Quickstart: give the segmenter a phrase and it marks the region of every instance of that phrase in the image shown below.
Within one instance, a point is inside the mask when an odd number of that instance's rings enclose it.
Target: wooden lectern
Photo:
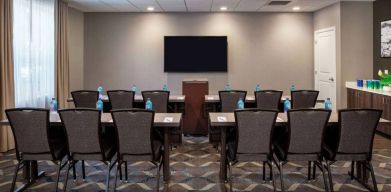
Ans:
[[[207,96],[209,91],[208,82],[206,79],[201,79],[197,80],[184,80],[182,83],[182,93],[186,96],[185,105],[185,114],[183,120],[183,134],[208,135],[207,119],[203,116],[204,98],[206,94]]]

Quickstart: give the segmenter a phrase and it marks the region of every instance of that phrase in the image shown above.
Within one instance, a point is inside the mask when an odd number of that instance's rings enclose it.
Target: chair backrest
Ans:
[[[5,111],[13,133],[16,145],[17,157],[19,161],[20,159],[19,153],[38,154],[51,153],[51,147],[49,141],[48,135],[49,121],[49,110],[45,109],[27,108],[17,108],[13,109],[9,109]],[[53,159],[54,157],[52,153]]]
[[[99,95],[98,91],[82,90],[78,91],[75,91],[71,92],[72,97],[74,104],[76,108],[96,108],[96,104],[98,100]]]
[[[281,98],[283,93],[282,91],[272,90],[261,90],[263,91],[258,91],[254,92],[255,97],[257,105],[257,108],[263,109],[278,110],[281,102]]]
[[[245,101],[246,96],[247,92],[245,91],[234,90],[230,91],[219,91],[220,104],[221,108],[221,112],[234,112],[237,108],[237,103],[240,98],[244,99],[243,100],[244,103]]]
[[[277,116],[278,112],[273,110],[247,109],[243,110],[236,110],[235,114],[238,144],[237,149],[237,154],[271,154],[272,136],[272,132]]]
[[[78,109],[70,109],[60,110],[59,112],[62,123],[65,128],[67,136],[69,151],[71,153],[86,154],[101,153],[103,154],[101,138],[102,134],[101,123],[101,113],[99,110],[91,109],[84,109],[80,108]]]
[[[120,155],[153,155],[152,150],[152,133],[154,117],[154,111],[150,111],[142,109],[131,109],[127,110],[116,110],[112,111],[112,115],[115,126],[117,130],[117,134],[118,150]]]
[[[381,110],[369,109],[346,109],[339,111],[339,141],[337,149],[337,152],[341,153],[356,154],[361,154],[365,153],[371,155],[374,136],[374,134],[381,116],[382,112]]]
[[[311,90],[298,90],[296,91],[292,91],[291,94],[292,105],[292,109],[297,109],[314,108],[316,104],[319,93],[319,91]]]
[[[331,111],[323,109],[299,109],[297,110],[292,110],[288,111],[289,138],[288,149],[287,153],[304,154],[320,154],[322,150],[322,146],[324,131],[328,123],[330,117]]]
[[[124,109],[128,109],[133,108],[134,97],[135,93],[133,91],[121,90],[113,90],[111,91],[107,91],[108,96],[111,104],[111,109],[113,110]]]
[[[168,109],[168,105],[170,92],[168,91],[164,91],[159,90],[155,91],[143,91],[142,94],[144,102],[144,103],[146,102],[148,98],[152,101],[153,107],[153,111],[155,111],[157,113],[166,113]]]

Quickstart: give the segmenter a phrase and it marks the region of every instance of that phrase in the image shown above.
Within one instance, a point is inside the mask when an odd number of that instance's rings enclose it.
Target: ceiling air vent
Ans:
[[[275,6],[281,6],[289,4],[291,1],[271,1],[271,3],[270,1],[268,5]]]

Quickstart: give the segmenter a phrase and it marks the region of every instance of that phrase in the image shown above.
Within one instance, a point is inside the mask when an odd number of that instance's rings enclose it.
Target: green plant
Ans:
[[[381,70],[379,70],[378,74],[381,79],[380,82],[382,85],[386,85],[387,86],[391,84],[391,75],[389,74],[383,74]]]

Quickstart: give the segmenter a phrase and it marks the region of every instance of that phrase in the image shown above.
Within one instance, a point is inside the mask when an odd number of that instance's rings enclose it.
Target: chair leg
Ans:
[[[121,168],[121,165],[118,161],[117,164],[115,172],[115,177],[114,186],[114,190],[115,192],[117,187],[117,183],[118,171],[119,171],[121,175],[121,170],[120,172]]]
[[[371,173],[369,174],[371,174],[374,190],[376,192],[378,192],[377,184],[375,176],[373,167],[371,163],[372,162],[367,162],[367,164],[369,168]]]
[[[125,181],[128,182],[128,165],[126,161],[125,164]]]
[[[279,162],[280,175],[281,185],[281,191],[284,192],[285,191],[284,188],[283,171],[283,162]]]
[[[76,182],[76,164],[77,160],[76,163],[74,160],[72,164],[73,166],[72,165],[73,177],[73,181]]]
[[[266,172],[266,162],[263,162],[263,181],[265,184],[266,180],[266,174],[265,176]]]
[[[270,172],[270,177],[272,181],[273,187],[273,191],[276,192],[275,178],[273,168],[274,163],[275,162],[271,161]]]
[[[229,178],[230,192],[234,191],[233,190],[233,187],[232,184],[233,186],[232,181],[232,168],[233,168],[231,164],[232,163],[228,163],[229,174]]]
[[[307,180],[310,181],[311,179],[311,166],[312,168],[311,163],[313,162],[309,161],[308,162],[308,171]]]
[[[330,189],[331,192],[334,192],[333,183],[332,178],[332,174],[331,167],[329,162],[326,162],[328,175],[329,179]]]
[[[160,176],[161,168],[163,164],[162,162],[162,160],[157,168],[157,184],[156,191],[159,191],[160,189],[160,184],[159,186],[160,182]]]
[[[124,180],[123,179],[122,170],[122,164],[119,164],[119,167],[116,169],[119,169],[120,181]]]
[[[110,186],[109,187],[110,181],[110,177],[111,163],[109,160],[107,163],[107,168],[106,183],[106,192],[109,192]]]
[[[313,162],[313,166],[312,175],[312,180],[315,180],[316,176],[316,166],[315,162]]]
[[[84,182],[86,180],[85,169],[85,163],[83,159],[82,162],[82,177]]]
[[[329,192],[329,186],[327,182],[327,178],[325,173],[326,169],[326,168],[323,161],[321,162],[320,162],[322,167],[321,169],[323,177],[323,178],[325,189],[326,192]]]
[[[64,192],[66,192],[67,184],[68,180],[69,172],[73,163],[71,162],[73,161],[68,161],[68,166],[66,176],[64,183]]]
[[[57,161],[58,165],[58,169],[56,181],[56,192],[58,191],[58,186],[60,174],[62,166],[62,164],[60,160],[58,163]]]
[[[11,187],[10,191],[13,192],[15,188],[15,185],[16,181],[19,168],[20,164],[19,160],[17,164],[15,167],[14,175],[13,178]]]
[[[355,161],[352,161],[351,166],[351,170],[350,174],[351,180],[354,180],[354,175],[355,171],[354,173],[355,169]]]

